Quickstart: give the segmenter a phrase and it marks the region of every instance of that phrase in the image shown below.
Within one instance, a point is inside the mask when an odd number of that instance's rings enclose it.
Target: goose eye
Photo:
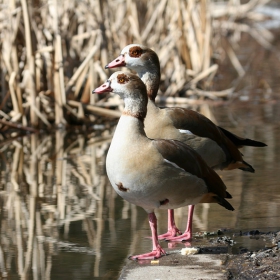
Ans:
[[[128,82],[129,81],[129,77],[128,77],[124,74],[120,74],[117,76],[117,80],[119,84],[124,84]]]
[[[129,53],[129,54],[131,57],[135,57],[136,58],[141,56],[143,52],[144,51],[140,48],[136,46],[137,47],[134,47],[130,48]]]

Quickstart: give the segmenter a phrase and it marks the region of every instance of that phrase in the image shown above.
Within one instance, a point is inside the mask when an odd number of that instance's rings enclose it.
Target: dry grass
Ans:
[[[268,31],[249,24],[249,19],[262,20],[254,10],[255,6],[265,4],[270,0],[250,0],[246,5],[240,5],[239,1],[230,1],[222,5],[206,0],[183,0],[169,1],[165,0],[141,1],[132,0],[98,1],[62,1],[52,0],[48,1],[0,0],[0,24],[1,34],[0,49],[0,66],[1,86],[0,100],[1,130],[13,129],[16,123],[21,124],[21,130],[35,128],[47,128],[82,122],[95,122],[98,115],[119,116],[118,112],[112,113],[107,107],[115,108],[119,104],[109,99],[97,100],[90,92],[108,77],[109,72],[104,70],[104,66],[118,54],[125,45],[136,42],[151,46],[159,55],[162,69],[162,81],[160,95],[163,99],[172,97],[190,97],[194,99],[211,99],[226,98],[234,89],[227,89],[223,92],[211,92],[212,81],[219,67],[212,62],[213,55],[216,55],[222,33],[230,31],[232,35],[230,43],[225,51],[230,58],[239,76],[244,75],[244,70],[237,58],[234,50],[241,32],[248,32],[265,47],[270,47],[271,35]]]

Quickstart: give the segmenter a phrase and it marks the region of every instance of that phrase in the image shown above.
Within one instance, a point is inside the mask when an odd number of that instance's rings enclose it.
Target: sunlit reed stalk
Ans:
[[[24,28],[25,33],[26,55],[27,68],[26,71],[29,71],[29,81],[30,101],[29,101],[35,108],[36,104],[35,77],[35,63],[34,52],[32,46],[32,41],[31,28],[30,24],[31,18],[28,8],[32,8],[28,6],[26,0],[21,0],[21,4],[23,12]],[[36,127],[38,123],[38,119],[34,110],[30,109],[30,117],[31,125]]]

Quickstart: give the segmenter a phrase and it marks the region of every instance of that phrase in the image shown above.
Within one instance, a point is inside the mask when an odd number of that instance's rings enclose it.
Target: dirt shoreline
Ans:
[[[265,240],[269,245],[259,250],[251,251],[245,247],[241,248],[241,254],[237,255],[229,255],[228,259],[225,265],[227,272],[226,277],[231,280],[234,279],[267,279],[271,280],[276,279],[280,279],[280,231],[274,232],[262,233],[257,231],[251,236],[260,240]]]
[[[177,279],[177,280],[184,279],[198,280],[211,279],[243,280],[267,279],[271,280],[280,279],[280,231],[270,232],[261,232],[257,230],[246,232],[241,232],[230,235],[225,232],[221,231],[214,233],[198,233],[192,245],[199,249],[199,254],[185,256],[181,254],[181,248],[175,247],[167,250],[168,255],[154,261],[127,261],[119,278],[121,280],[139,279],[152,280],[156,279],[160,280]],[[260,249],[254,250],[250,250],[250,246],[238,245],[240,237],[248,241],[248,245],[252,241],[258,243]],[[239,252],[238,254],[233,254],[232,251]]]

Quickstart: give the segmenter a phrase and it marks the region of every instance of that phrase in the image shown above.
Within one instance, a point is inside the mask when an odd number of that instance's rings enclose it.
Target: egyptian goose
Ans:
[[[143,208],[148,214],[152,237],[153,250],[147,253],[130,257],[132,259],[154,259],[166,254],[159,243],[157,233],[157,220],[153,209],[172,209],[199,203],[217,203],[229,210],[235,210],[225,198],[231,198],[230,194],[226,191],[226,187],[220,178],[191,147],[176,140],[157,139],[153,140],[147,137],[144,128],[144,120],[146,116],[148,99],[145,85],[137,75],[118,71],[113,74],[105,83],[93,91],[93,93],[103,93],[110,92],[118,94],[124,101],[125,106],[115,131],[106,159],[106,170],[112,186],[121,197],[130,202]]]
[[[262,147],[267,145],[265,143],[239,137],[228,131],[222,128],[217,126],[210,120],[201,114],[189,109],[176,107],[168,108],[160,108],[156,106],[155,101],[160,81],[160,66],[157,54],[152,50],[144,46],[137,44],[132,44],[127,46],[122,50],[121,55],[107,65],[105,69],[125,66],[130,69],[137,72],[138,75],[146,85],[149,99],[147,116],[145,120],[145,131],[148,137],[154,138],[175,139],[186,143],[198,152],[210,167],[223,170],[229,170],[238,168],[250,172],[254,172],[254,168],[242,159],[242,155],[238,149],[244,146],[249,146]],[[192,220],[193,207],[189,206],[189,218],[187,227],[185,233],[179,237],[174,236],[181,233],[175,225],[173,210],[169,210],[168,217],[168,233],[159,236],[160,239],[165,238],[175,241],[187,240],[191,238],[191,224],[189,224]]]

